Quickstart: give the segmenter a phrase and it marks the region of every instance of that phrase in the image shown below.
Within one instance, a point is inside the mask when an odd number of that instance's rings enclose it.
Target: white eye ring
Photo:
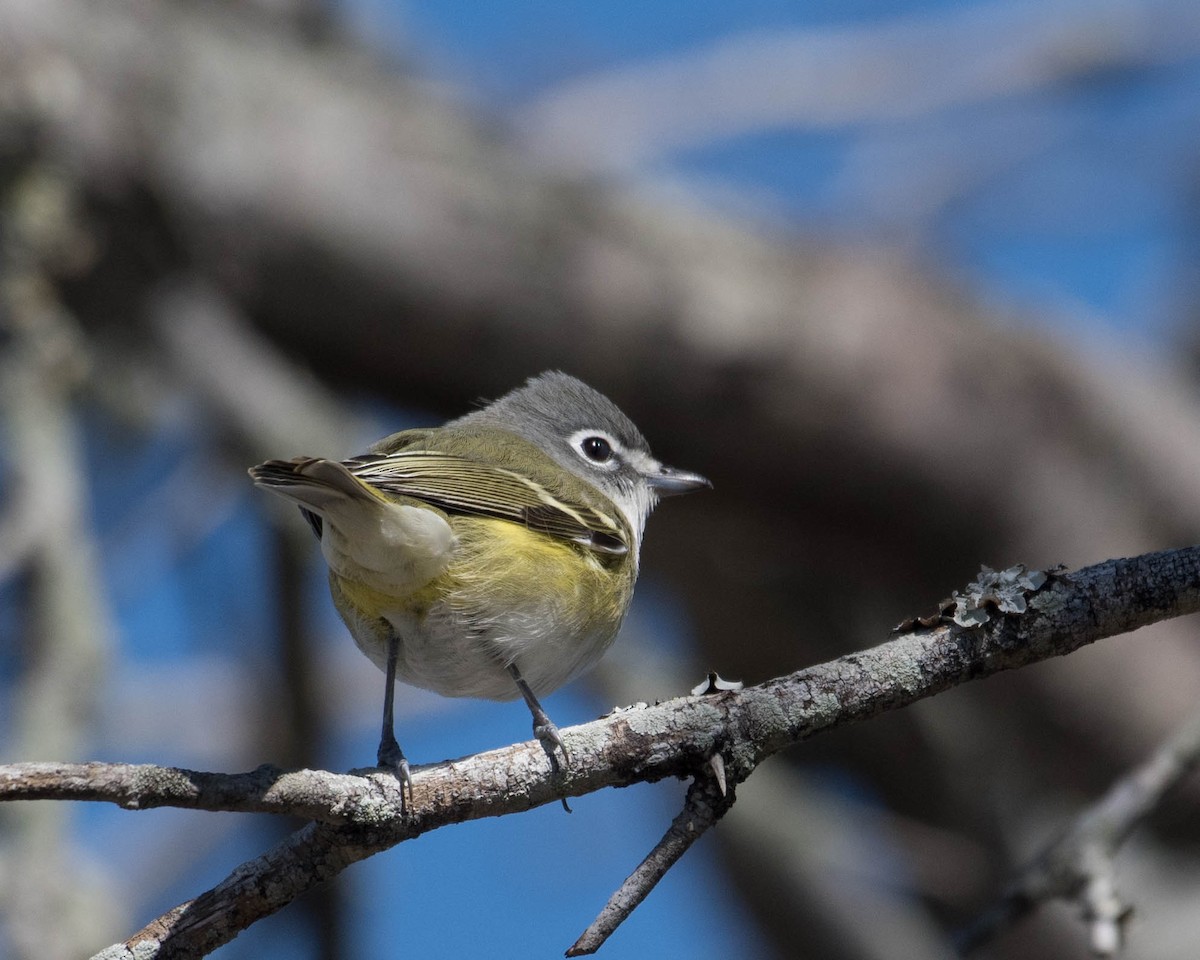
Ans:
[[[596,429],[584,429],[573,434],[569,441],[572,448],[591,465],[601,467],[616,464],[616,454],[621,450],[620,443],[605,431]]]

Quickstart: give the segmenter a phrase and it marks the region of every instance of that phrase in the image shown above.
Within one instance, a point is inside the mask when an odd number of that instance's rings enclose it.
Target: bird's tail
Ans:
[[[332,507],[345,504],[347,499],[378,504],[381,498],[372,488],[356,477],[344,463],[321,458],[300,457],[289,460],[270,460],[249,469],[249,473],[255,484],[293,501],[305,508],[320,515],[326,514]]]

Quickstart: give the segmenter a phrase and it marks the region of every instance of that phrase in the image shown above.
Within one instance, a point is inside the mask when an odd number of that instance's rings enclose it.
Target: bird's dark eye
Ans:
[[[580,450],[591,460],[598,463],[607,462],[613,456],[613,450],[608,440],[600,436],[587,436],[580,443]]]

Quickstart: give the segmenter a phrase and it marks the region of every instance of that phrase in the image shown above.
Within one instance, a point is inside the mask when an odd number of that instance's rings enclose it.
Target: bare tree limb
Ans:
[[[1088,925],[1093,955],[1104,957],[1116,955],[1123,940],[1123,924],[1130,911],[1115,891],[1113,858],[1135,828],[1156,808],[1162,798],[1200,765],[1200,713],[1195,714],[1146,760],[1115,783],[1104,796],[1082,812],[1064,833],[1042,851],[1007,888],[1002,898],[963,932],[959,939],[959,951],[965,955],[984,945],[1049,900],[1062,899],[1078,902]]]
[[[762,760],[788,745],[834,727],[907,705],[963,682],[1068,653],[1097,640],[1167,618],[1200,611],[1200,546],[1106,562],[1055,578],[1027,594],[1024,614],[993,614],[988,621],[969,629],[946,623],[905,633],[886,643],[749,688],[669,701],[652,707],[625,711],[563,732],[576,763],[556,777],[546,765],[543,751],[533,742],[420,768],[414,774],[414,798],[405,812],[397,785],[384,775],[364,778],[306,771],[278,775],[267,768],[232,778],[184,774],[150,775],[162,768],[65,768],[9,766],[0,768],[0,799],[84,795],[142,806],[162,803],[195,807],[206,789],[224,790],[249,776],[232,808],[267,803],[272,778],[303,795],[302,812],[342,823],[313,823],[258,859],[239,867],[224,883],[153,922],[121,949],[139,945],[139,957],[197,957],[232,939],[242,929],[359,859],[446,824],[521,811],[568,796],[577,796],[606,787],[696,774],[716,751],[723,754],[730,784],[745,780]],[[79,778],[90,773],[107,779],[104,786],[91,788]]]
[[[0,796],[4,799],[67,799],[111,802],[128,810],[172,807],[217,811],[282,813],[335,823],[355,822],[355,812],[371,805],[372,780],[362,777],[307,770],[290,772],[268,765],[240,774],[209,773],[154,765],[95,763],[32,763],[14,763],[0,767]]]
[[[368,829],[343,827],[311,822],[263,855],[239,867],[220,885],[160,916],[124,943],[114,945],[98,953],[93,960],[115,960],[119,958],[176,958],[204,956],[258,919],[273,913],[309,889],[330,880],[349,865],[390,846],[396,841]]]

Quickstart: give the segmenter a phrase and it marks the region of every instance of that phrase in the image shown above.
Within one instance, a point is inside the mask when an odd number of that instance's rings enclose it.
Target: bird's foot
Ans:
[[[553,774],[557,777],[561,775],[563,766],[570,766],[571,762],[570,754],[562,737],[557,727],[544,711],[539,709],[533,713],[533,732],[547,754],[551,764]],[[565,798],[561,798],[561,802],[564,809],[568,813],[572,812]],[[562,764],[561,766],[557,755],[560,751],[562,755]]]
[[[410,800],[412,796],[413,783],[409,764],[394,736],[390,735],[385,735],[380,742],[377,753],[377,766],[392,773],[400,783],[401,789],[401,798],[403,804],[406,790]]]

